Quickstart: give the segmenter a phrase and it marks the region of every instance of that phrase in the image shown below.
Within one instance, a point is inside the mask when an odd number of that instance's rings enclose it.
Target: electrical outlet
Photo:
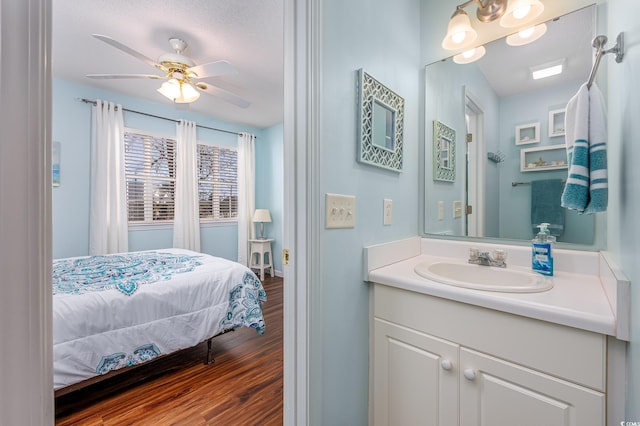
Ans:
[[[346,228],[355,228],[355,196],[335,194],[326,193],[325,196],[325,229]]]
[[[443,201],[439,201],[438,204],[438,220],[441,221],[444,219],[444,203]]]
[[[393,216],[393,209],[392,200],[390,199],[384,199],[383,202],[383,224],[386,225],[390,225],[392,224]]]

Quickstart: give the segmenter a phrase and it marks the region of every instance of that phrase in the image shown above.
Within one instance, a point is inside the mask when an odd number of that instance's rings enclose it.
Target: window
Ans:
[[[238,213],[237,204],[237,150],[233,148],[228,148],[198,143],[198,159],[197,163],[198,173],[199,213],[201,221],[231,220],[236,221]]]
[[[175,140],[136,130],[126,129],[125,134],[125,166],[128,212],[128,220],[130,224],[141,224],[171,222],[174,217],[175,163]]]
[[[175,139],[128,128],[125,132],[125,165],[128,211],[128,220],[130,224],[172,223],[174,216],[175,168]],[[228,147],[222,147],[198,142],[197,157],[199,216],[202,222],[225,221],[237,221],[237,149]]]

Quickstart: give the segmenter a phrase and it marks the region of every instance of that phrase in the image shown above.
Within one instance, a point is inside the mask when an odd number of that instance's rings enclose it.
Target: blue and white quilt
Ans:
[[[53,294],[54,388],[58,389],[109,371],[150,360],[158,356],[193,346],[230,328],[250,327],[263,334],[265,327],[261,306],[266,300],[266,293],[260,281],[251,270],[235,262],[182,249],[168,249],[154,251],[62,259],[53,262]]]

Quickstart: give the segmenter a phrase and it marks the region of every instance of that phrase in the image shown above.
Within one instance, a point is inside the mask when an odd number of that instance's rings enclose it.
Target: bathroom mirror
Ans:
[[[359,100],[358,105],[359,112],[358,125],[359,130],[358,147],[358,162],[373,165],[398,172],[402,171],[403,157],[403,132],[404,110],[404,99],[399,95],[378,81],[361,68],[358,72],[357,84]]]
[[[542,183],[567,179],[567,168],[563,152],[556,147],[565,144],[563,127],[557,119],[563,116],[566,103],[589,78],[593,54],[591,43],[596,34],[596,6],[592,5],[547,22],[546,34],[530,44],[513,46],[506,43],[506,37],[486,44],[486,55],[474,63],[459,64],[448,58],[425,67],[424,198],[424,232],[428,234],[530,241],[533,237],[534,221],[550,208],[561,223],[558,240],[585,249],[595,249],[600,239],[595,232],[598,227],[604,232],[604,215],[581,215],[559,207],[559,192],[547,193]],[[448,160],[458,164],[454,172],[444,180],[440,178],[441,158],[437,158],[437,132],[431,131],[435,123],[444,123],[455,136],[455,158]],[[531,70],[558,60],[565,66],[562,73],[545,79],[533,80]]]
[[[395,118],[396,112],[395,110],[378,99],[373,99],[372,122],[372,143],[376,146],[392,151],[394,150],[395,144],[394,136],[395,134]]]

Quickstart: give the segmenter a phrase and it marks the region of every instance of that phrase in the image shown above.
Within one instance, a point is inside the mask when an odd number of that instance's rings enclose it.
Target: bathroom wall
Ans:
[[[80,102],[77,98],[102,99],[120,103],[127,108],[174,119],[185,118],[205,126],[238,132],[249,132],[256,135],[256,207],[271,209],[273,223],[266,225],[267,235],[276,239],[276,247],[282,241],[282,147],[283,139],[282,124],[265,130],[222,121],[178,109],[166,104],[144,101],[118,93],[105,91],[59,79],[54,79],[53,92],[53,140],[61,143],[61,186],[53,188],[53,258],[87,255],[89,236],[89,194],[90,172],[89,167],[91,132],[91,105]],[[233,260],[237,260],[237,223],[227,223],[201,227],[201,250],[206,253]],[[172,247],[172,226],[163,226],[131,229],[129,233],[129,247],[130,251]],[[124,126],[162,134],[175,135],[175,122],[149,117],[124,111]],[[237,135],[197,128],[197,139],[228,146],[237,146]],[[273,249],[275,270],[281,270],[281,251]]]
[[[520,149],[544,147],[555,145],[563,145],[562,151],[556,154],[566,161],[566,154],[564,149],[565,141],[563,136],[548,137],[548,114],[550,110],[564,108],[569,100],[577,91],[583,81],[578,81],[562,86],[500,98],[500,149],[505,155],[505,161],[499,165],[500,175],[499,181],[500,203],[500,238],[519,239],[530,240],[533,236],[531,220],[531,185],[512,186],[512,182],[529,182],[533,180],[554,179],[567,179],[567,169],[520,172]],[[591,245],[594,241],[594,215],[580,215],[573,211],[565,209],[565,222],[564,231],[557,241]],[[540,143],[515,145],[515,126],[529,124],[535,122],[540,124]],[[544,156],[543,153],[533,156],[533,160]]]
[[[636,0],[608,0],[607,36],[611,47],[619,32],[625,32],[626,48],[624,60],[621,64],[616,63],[612,55],[608,55],[601,65],[608,74],[608,139],[609,199],[607,248],[613,253],[626,275],[631,281],[631,340],[628,346],[627,360],[628,366],[626,408],[626,420],[640,422],[640,267],[638,260],[640,255],[640,224],[638,220],[640,209],[640,147],[639,139],[640,129],[640,25],[637,18],[640,14],[640,3]]]
[[[321,281],[318,285],[321,325],[315,324],[322,332],[318,338],[320,354],[314,356],[322,362],[319,374],[321,378],[321,396],[312,400],[312,425],[364,425],[368,424],[369,324],[369,286],[362,279],[362,247],[414,236],[418,233],[418,175],[420,82],[424,63],[420,63],[420,0],[354,0],[350,1],[324,0],[322,14],[322,43],[321,156],[316,160],[320,166],[321,192],[356,195],[356,224],[354,229],[324,229],[320,230]],[[360,67],[405,99],[404,144],[404,168],[398,173],[357,162],[357,106],[356,75]],[[393,225],[383,226],[383,201],[386,197],[393,200]]]
[[[445,234],[462,235],[464,214],[461,218],[453,218],[453,201],[460,200],[465,204],[466,192],[465,178],[466,160],[465,142],[466,128],[464,117],[464,90],[466,89],[483,110],[484,116],[486,152],[499,150],[499,99],[475,64],[461,66],[449,60],[427,66],[425,84],[425,124],[424,150],[425,154],[425,191],[426,197],[425,232],[431,234]],[[456,176],[453,182],[438,181],[433,179],[433,123],[435,119],[456,131]],[[500,198],[497,186],[498,169],[484,157],[478,160],[486,163],[487,180],[485,179],[487,186],[481,189],[487,196],[485,214],[488,223],[485,229],[487,235],[493,236],[497,235],[498,204],[496,200]],[[442,221],[438,215],[438,201],[443,201],[444,213]]]

